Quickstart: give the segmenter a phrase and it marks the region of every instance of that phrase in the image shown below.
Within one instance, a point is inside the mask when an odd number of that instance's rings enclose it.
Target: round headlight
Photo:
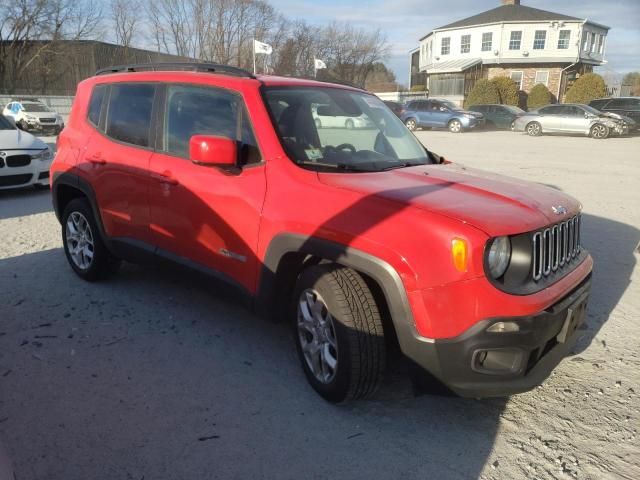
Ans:
[[[487,261],[490,274],[492,278],[496,279],[502,276],[505,272],[509,264],[511,255],[511,245],[509,237],[505,236],[494,238],[489,249]]]

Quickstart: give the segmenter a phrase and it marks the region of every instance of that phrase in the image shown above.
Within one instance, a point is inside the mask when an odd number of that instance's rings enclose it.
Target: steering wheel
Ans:
[[[343,143],[334,148],[337,150],[349,150],[353,153],[356,153],[357,150],[356,149],[352,144],[347,143]]]

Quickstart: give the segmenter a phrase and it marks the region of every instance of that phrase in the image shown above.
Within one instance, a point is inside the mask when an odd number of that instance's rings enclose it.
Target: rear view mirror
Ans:
[[[206,166],[225,167],[232,167],[237,165],[237,146],[236,141],[229,138],[207,135],[195,135],[190,138],[189,147],[190,158],[193,163]]]

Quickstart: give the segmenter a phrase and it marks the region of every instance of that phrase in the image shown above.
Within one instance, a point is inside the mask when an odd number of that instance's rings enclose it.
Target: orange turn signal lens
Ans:
[[[452,241],[451,251],[452,253],[452,260],[455,268],[460,272],[466,272],[467,270],[468,246],[466,241],[455,237]]]

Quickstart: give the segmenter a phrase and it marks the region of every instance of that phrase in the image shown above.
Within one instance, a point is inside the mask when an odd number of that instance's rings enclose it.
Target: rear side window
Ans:
[[[149,147],[149,138],[155,89],[154,85],[144,84],[112,84],[106,123],[106,134],[113,139],[138,146]]]
[[[99,124],[101,109],[105,94],[107,89],[107,85],[98,85],[94,87],[89,104],[88,113],[88,119],[96,128]]]
[[[638,109],[632,107],[636,106],[637,108],[638,103],[633,101],[633,99],[613,99],[607,106],[608,108],[615,109]]]
[[[241,164],[256,163],[261,160],[254,134],[245,109],[240,97],[225,90],[207,87],[173,85],[168,87],[164,125],[163,150],[171,154],[185,158],[189,158],[189,141],[193,135],[214,135],[228,138],[238,141]]]
[[[609,101],[608,99],[603,99],[605,100],[595,100],[591,101],[589,105],[593,107],[593,108],[600,109],[604,108]]]

